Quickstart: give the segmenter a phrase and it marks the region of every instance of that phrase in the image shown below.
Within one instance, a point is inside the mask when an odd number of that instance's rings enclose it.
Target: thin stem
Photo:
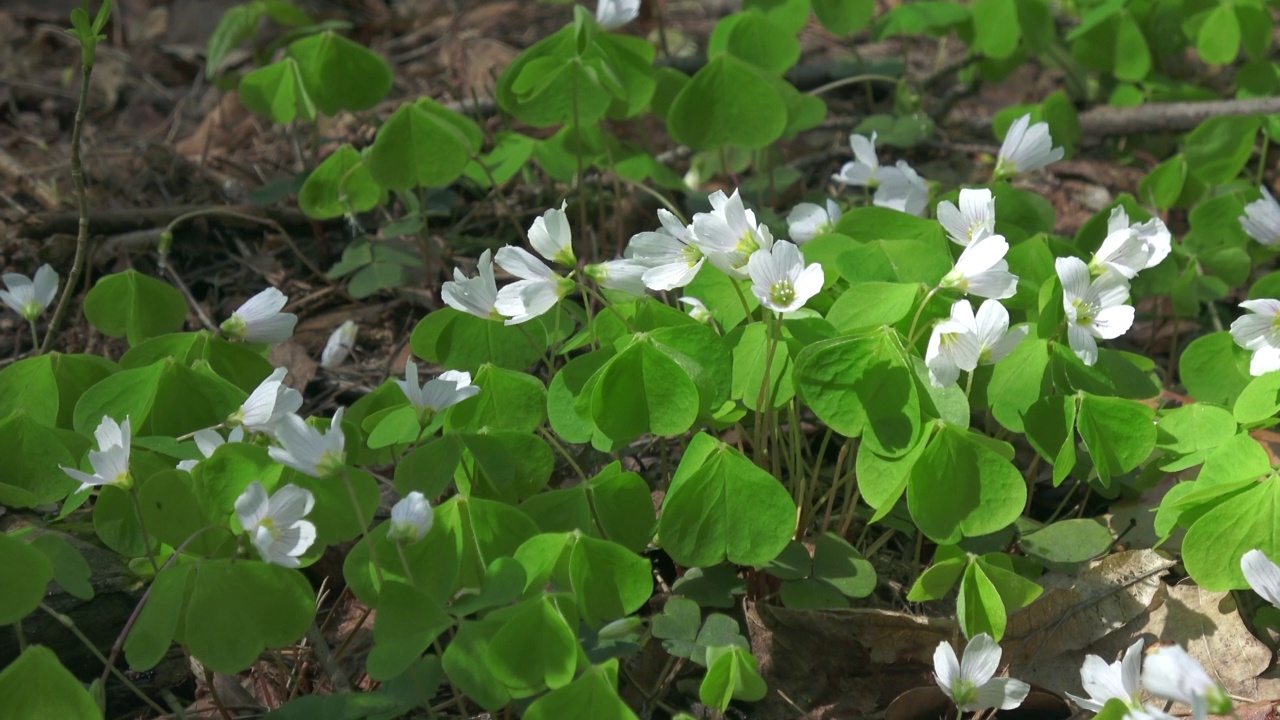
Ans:
[[[765,414],[772,414],[766,410],[766,404],[772,409],[772,398],[770,393],[772,365],[777,346],[773,325],[774,319],[771,314],[766,313],[765,317],[766,331],[766,360],[760,388],[757,399],[754,433],[754,452],[756,464],[765,468],[764,458],[766,451],[765,444],[764,426],[766,419]]]
[[[27,644],[25,633],[22,627],[22,621],[20,619],[12,625],[20,653],[26,650]]]
[[[204,670],[204,678],[211,697],[216,708],[220,716],[225,720],[232,720],[232,716],[222,701],[216,689],[212,671],[205,667]]]
[[[81,154],[82,134],[88,100],[93,63],[82,64],[82,79],[77,109],[74,121],[71,143],[71,168],[79,218],[75,252],[71,269],[46,332],[43,343],[39,345],[38,354],[45,354],[50,350],[69,306],[73,290],[83,269],[89,237],[89,216],[88,201]]]
[[[550,445],[563,457],[576,473],[583,482],[587,482],[587,476],[576,460],[559,441],[555,438],[554,434],[543,427],[539,427],[538,432],[543,438]]]
[[[977,369],[966,372],[967,377],[964,391],[966,399],[970,399],[975,374]]]
[[[380,563],[378,559],[375,545],[368,532],[368,523],[361,508],[353,485],[350,480],[349,474],[344,467],[342,473],[342,478],[361,528],[362,541],[366,543],[369,552],[370,560],[374,566],[380,587],[383,583],[384,578]]]
[[[406,579],[408,580],[410,585],[417,586],[412,575],[408,560],[403,547],[403,542],[398,540],[394,543],[404,570]]]
[[[158,574],[160,569],[156,561],[154,553],[152,549],[151,537],[148,532],[146,526],[139,494],[136,484],[130,487],[129,493],[131,497],[138,520],[143,539],[146,545],[147,557],[154,573]]]
[[[917,326],[925,308],[933,297],[941,288],[940,285],[934,287],[925,295],[913,318],[908,335],[907,347],[910,348],[914,346],[917,339],[916,332]]]
[[[860,83],[878,81],[898,84],[902,82],[902,78],[896,78],[891,76],[879,74],[863,74],[839,79],[818,87],[806,93],[811,96],[817,96],[838,88]]]
[[[731,283],[735,291],[738,296],[744,310],[745,318],[749,320],[753,314],[748,301],[737,280],[731,277],[730,276]]]
[[[66,615],[59,613],[41,601],[39,607],[70,632],[100,661],[107,665],[107,659],[96,646],[78,627],[72,618]],[[132,692],[142,701],[161,715],[168,715],[167,711],[150,698],[121,672],[113,666],[107,668]]]
[[[1263,131],[1262,136],[1262,145],[1260,153],[1260,159],[1256,175],[1256,184],[1262,185],[1264,180],[1264,174],[1267,163],[1267,155],[1269,148],[1269,134]]]

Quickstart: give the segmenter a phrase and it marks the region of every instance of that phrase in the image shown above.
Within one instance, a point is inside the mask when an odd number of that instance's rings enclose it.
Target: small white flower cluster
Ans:
[[[1143,270],[1153,268],[1164,260],[1172,250],[1171,235],[1162,221],[1155,217],[1143,223],[1131,224],[1122,206],[1112,209],[1107,228],[1108,233],[1089,263],[1075,257],[1057,258],[1055,268],[1062,285],[1069,345],[1086,366],[1096,364],[1098,357],[1097,339],[1113,339],[1122,335],[1130,329],[1134,320],[1135,309],[1127,304],[1130,290],[1129,281]]]
[[[1100,712],[1108,701],[1118,700],[1126,706],[1126,720],[1174,720],[1174,716],[1142,701],[1143,685],[1152,696],[1167,700],[1184,703],[1192,708],[1193,718],[1203,720],[1208,713],[1227,714],[1232,711],[1232,702],[1224,689],[1208,675],[1203,666],[1178,645],[1168,644],[1158,645],[1147,651],[1144,664],[1143,655],[1144,640],[1140,639],[1127,648],[1121,659],[1109,664],[1097,655],[1088,655],[1080,670],[1081,682],[1089,697],[1083,698],[1068,693],[1068,697],[1084,710]]]
[[[961,371],[973,372],[978,365],[998,362],[1016,347],[1030,331],[1025,325],[1011,329],[1009,313],[999,301],[1016,293],[1018,277],[1010,272],[1005,257],[1009,248],[1007,240],[995,232],[995,201],[991,191],[984,189],[965,189],[960,192],[959,206],[944,200],[937,208],[937,216],[951,241],[964,247],[953,268],[934,290],[947,289],[974,296],[986,298],[975,313],[968,299],[961,299],[952,305],[949,318],[935,325],[926,349],[925,360],[932,384],[941,388],[955,383]]]
[[[1260,298],[1241,302],[1239,306],[1250,312],[1231,323],[1230,333],[1237,344],[1253,353],[1250,364],[1250,375],[1258,376],[1280,369],[1280,300],[1269,298]],[[1280,205],[1266,188],[1262,186],[1261,191],[1264,197],[1245,206],[1245,214],[1239,218],[1243,228],[1248,235],[1263,245],[1274,247],[1280,244]]]
[[[854,134],[849,139],[855,159],[843,165],[839,172],[832,175],[832,180],[841,184],[875,189],[873,204],[918,216],[922,215],[926,207],[929,195],[928,187],[918,173],[902,160],[891,166],[880,166],[875,146],[877,135],[874,131],[870,138]]]
[[[47,310],[57,295],[59,276],[49,264],[43,264],[37,270],[32,279],[17,273],[4,274],[2,279],[6,289],[0,291],[0,298],[7,306],[32,323]]]
[[[798,309],[823,287],[822,268],[815,263],[806,267],[797,246],[787,241],[776,241],[768,228],[745,206],[737,190],[730,196],[719,190],[709,197],[713,212],[695,214],[692,224],[684,225],[670,211],[659,209],[660,230],[633,235],[623,258],[585,266],[582,271],[602,288],[640,295],[648,291],[669,291],[689,285],[708,261],[734,279],[752,279],[754,292],[765,306],[780,313]],[[527,250],[507,245],[492,256],[487,250],[479,259],[477,277],[470,278],[455,268],[454,279],[443,284],[441,297],[451,308],[485,319],[504,319],[507,325],[522,323],[548,312],[577,285],[571,277],[561,276]],[[571,245],[571,231],[563,205],[536,219],[529,231],[530,243],[542,258],[571,269],[578,264]],[[493,271],[494,263],[519,279],[499,289]],[[681,299],[693,305],[696,298]],[[699,302],[694,310],[706,310]]]
[[[1064,158],[1065,150],[1061,147],[1053,147],[1048,123],[1042,122],[1032,124],[1030,115],[1026,114],[1018,118],[1009,128],[998,155],[994,173],[996,179],[1006,178],[1019,174],[1035,171]]]
[[[1017,708],[1025,699],[1031,687],[1026,683],[1012,678],[996,678],[995,674],[999,667],[1002,651],[999,645],[989,634],[982,633],[973,637],[964,648],[963,660],[958,659],[954,648],[947,642],[940,642],[934,653],[935,681],[962,713],[996,708],[1006,710]]]

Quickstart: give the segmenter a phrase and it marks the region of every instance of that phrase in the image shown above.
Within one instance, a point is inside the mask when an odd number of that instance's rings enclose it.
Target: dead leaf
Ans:
[[[318,364],[304,346],[292,339],[276,344],[271,347],[268,358],[273,367],[283,367],[287,369],[285,384],[300,392],[305,392],[306,385],[316,376]]]
[[[1125,625],[1150,607],[1161,584],[1160,578],[1175,563],[1152,550],[1140,549],[1109,556],[1092,564],[1077,576],[1049,574],[1039,580],[1046,592],[1028,607],[1010,617],[1003,643],[1008,661],[1021,664],[1047,660],[1063,653],[1084,648]]]

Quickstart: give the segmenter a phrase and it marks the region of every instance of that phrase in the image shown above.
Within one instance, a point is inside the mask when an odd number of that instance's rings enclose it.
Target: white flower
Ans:
[[[752,254],[748,262],[748,270],[752,283],[752,291],[763,305],[779,313],[794,311],[802,307],[809,299],[822,290],[825,275],[820,264],[814,263],[805,268],[803,255],[795,244],[785,241],[777,241],[770,250],[761,249]]]
[[[1246,233],[1258,242],[1265,245],[1274,246],[1280,243],[1280,205],[1265,186],[1260,188],[1263,197],[1244,206],[1245,214],[1239,217],[1242,226]]]
[[[904,161],[900,160],[893,166],[880,168],[878,175],[879,185],[873,197],[873,205],[889,208],[920,217],[926,208],[929,195],[928,188],[923,179]]]
[[[419,541],[425,537],[433,525],[433,510],[422,492],[413,491],[398,501],[392,508],[387,538],[396,541],[410,543]]]
[[[243,426],[237,426],[230,431],[225,439],[214,429],[205,429],[197,431],[194,435],[194,441],[199,451],[204,458],[210,458],[217,449],[224,444],[241,442],[245,435]],[[189,472],[198,464],[199,460],[183,460],[177,464],[177,469],[184,470]]]
[[[732,196],[726,197],[722,191],[717,191],[708,197],[713,208],[713,213],[698,213],[693,217],[694,241],[717,267],[736,279],[744,279],[748,277],[746,266],[749,257],[759,249],[769,250],[773,243],[773,238],[767,227],[762,223],[757,224],[754,212],[745,208],[739,193],[736,189]]]
[[[651,268],[636,259],[616,259],[606,262],[587,265],[584,269],[584,273],[604,289],[616,290],[636,295],[645,295],[646,287],[644,276]]]
[[[562,201],[562,207],[549,209],[541,216],[534,220],[528,232],[530,244],[543,258],[566,267],[575,267],[577,262],[571,243],[571,232],[565,209],[568,201]]]
[[[712,315],[710,311],[704,303],[700,299],[688,296],[679,298],[679,302],[688,305],[689,309],[688,313],[690,317],[699,322],[704,323],[708,322],[712,319]]]
[[[1129,292],[1127,281],[1119,273],[1109,272],[1092,281],[1087,264],[1078,258],[1066,257],[1056,259],[1055,268],[1063,288],[1063,301],[1067,322],[1068,340],[1072,349],[1086,365],[1094,365],[1099,357],[1096,339],[1113,339],[1127,332],[1134,320],[1134,308],[1126,304]]]
[[[1019,278],[1008,271],[1008,265],[1004,258],[1010,246],[1002,235],[988,235],[972,242],[962,251],[953,269],[941,280],[941,287],[987,298],[1003,299],[1014,296]]]
[[[598,23],[604,30],[611,31],[623,26],[632,21],[638,16],[641,4],[640,0],[597,0],[597,4],[595,16]]]
[[[487,320],[501,318],[495,307],[498,291],[493,270],[492,250],[487,249],[480,256],[477,267],[478,275],[474,278],[467,278],[458,267],[454,269],[454,280],[445,282],[441,289],[442,300],[449,306],[455,309]]]
[[[945,387],[955,383],[961,371],[971,372],[977,367],[980,351],[976,335],[972,326],[973,314],[968,302],[963,300],[953,304],[950,318],[935,325],[928,343],[925,356],[931,383],[936,387]],[[965,311],[968,315],[968,323],[956,316],[962,316]]]
[[[1280,608],[1280,567],[1273,563],[1261,550],[1255,549],[1245,553],[1241,560],[1241,568],[1248,584],[1255,592],[1274,606]]]
[[[1162,221],[1155,217],[1143,223],[1131,225],[1123,207],[1118,206],[1112,210],[1108,222],[1108,234],[1088,265],[1092,274],[1098,276],[1108,271],[1114,271],[1126,278],[1133,278],[1140,271],[1154,267],[1164,260],[1171,250],[1171,235]]]
[[[497,250],[496,259],[497,264],[520,280],[505,286],[498,292],[494,307],[502,315],[507,317],[506,325],[519,324],[538,317],[549,311],[567,294],[574,289],[576,283],[557,274],[526,250],[510,245]]]
[[[132,486],[133,481],[129,473],[129,462],[131,443],[131,434],[130,421],[127,416],[120,425],[112,418],[104,416],[94,433],[99,449],[89,452],[88,456],[93,473],[89,474],[75,468],[60,466],[66,474],[82,483],[80,490],[93,486],[114,485],[126,490]]]
[[[17,273],[3,274],[3,280],[6,290],[0,290],[0,299],[13,310],[30,322],[34,322],[52,303],[57,294],[59,276],[49,264],[43,264],[37,270],[33,279]]]
[[[877,135],[874,131],[869,138],[859,135],[851,134],[849,138],[851,147],[856,160],[845,163],[837,174],[832,175],[832,179],[843,184],[868,187],[877,185],[879,179],[880,165],[876,154],[875,145]]]
[[[1140,638],[1126,649],[1122,659],[1109,664],[1096,654],[1087,656],[1080,671],[1083,688],[1090,696],[1086,699],[1067,693],[1068,697],[1084,710],[1100,712],[1109,700],[1121,700],[1129,710],[1124,717],[1128,720],[1173,720],[1173,717],[1153,707],[1143,705],[1141,698],[1141,687],[1140,678],[1144,641]]]
[[[625,256],[649,267],[642,277],[645,286],[654,291],[665,291],[686,286],[695,278],[705,262],[706,257],[701,248],[695,243],[691,227],[685,227],[671,212],[659,208],[658,215],[663,227],[655,232],[641,232],[631,238]]]
[[[280,312],[289,299],[275,287],[268,287],[242,304],[227,320],[222,323],[221,330],[228,338],[253,343],[278,343],[290,338],[297,323],[297,317],[293,314]]]
[[[346,361],[354,347],[358,328],[355,322],[348,319],[341,324],[329,337],[321,353],[320,366],[326,369],[332,369]]]
[[[284,384],[284,379],[287,373],[286,368],[277,368],[259,384],[237,411],[227,418],[227,423],[233,425],[241,425],[251,432],[260,432],[271,434],[279,421],[300,409],[303,399],[300,393]]]
[[[936,325],[930,338],[925,357],[926,364],[929,369],[931,382],[938,387],[948,386],[957,380],[960,369],[970,373],[979,365],[996,363],[1010,353],[1030,332],[1026,325],[1009,330],[1009,316],[1007,310],[996,300],[990,299],[983,302],[975,315],[969,300],[961,300],[953,304],[949,319]]]
[[[827,199],[825,208],[813,203],[801,203],[795,206],[788,215],[786,219],[791,240],[797,244],[803,244],[816,236],[832,232],[842,215],[839,205],[833,199]]]
[[[967,246],[975,240],[995,233],[995,198],[989,189],[962,189],[959,194],[959,206],[949,201],[940,202],[935,210],[937,219],[947,232],[949,239],[962,246]]]
[[[316,541],[316,529],[312,523],[302,519],[313,509],[315,498],[311,492],[295,485],[285,485],[269,498],[262,484],[254,480],[236,500],[235,509],[241,525],[248,534],[263,560],[269,563],[291,568],[299,567],[298,558]]]
[[[1017,119],[1009,129],[998,156],[995,172],[996,178],[1007,177],[1040,169],[1063,158],[1065,152],[1062,147],[1053,147],[1048,124],[1042,121],[1031,126],[1028,113]]]
[[[310,476],[319,478],[328,477],[340,471],[345,463],[344,439],[341,424],[344,408],[338,408],[333,417],[328,431],[321,431],[309,425],[298,415],[287,415],[276,425],[276,438],[281,446],[268,448],[270,457],[280,463]]]
[[[945,694],[952,699],[961,712],[970,712],[988,708],[1013,709],[1019,706],[1027,696],[1030,688],[1025,682],[1009,678],[994,678],[1002,653],[999,646],[990,635],[983,633],[971,639],[964,651],[963,662],[958,661],[955,651],[949,643],[943,642],[938,645],[934,655],[936,681]]]
[[[419,386],[418,368],[414,362],[408,362],[405,369],[406,380],[396,381],[412,405],[417,409],[438,413],[464,400],[479,394],[481,389],[477,386],[471,384],[471,375],[467,372],[452,370],[443,372],[435,378]]]
[[[1211,678],[1201,665],[1179,645],[1161,645],[1148,653],[1142,675],[1142,683],[1153,696],[1184,703],[1191,706],[1195,720],[1203,720],[1210,713],[1221,715],[1232,713],[1233,708],[1232,701],[1223,688]]]
[[[1233,322],[1230,329],[1231,334],[1236,343],[1242,347],[1253,352],[1250,365],[1250,375],[1258,376],[1280,369],[1280,300],[1272,299],[1257,299],[1241,302],[1240,306],[1253,313],[1242,316]]]

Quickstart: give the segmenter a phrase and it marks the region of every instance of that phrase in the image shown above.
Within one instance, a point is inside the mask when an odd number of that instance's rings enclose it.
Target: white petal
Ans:
[[[1007,332],[999,341],[988,347],[988,353],[984,358],[984,362],[988,364],[994,364],[1010,354],[1029,334],[1031,328],[1027,325],[1020,325]]]
[[[1112,699],[1119,699],[1127,703],[1132,699],[1124,686],[1124,681],[1120,671],[1119,663],[1109,664],[1098,655],[1088,655],[1085,660],[1080,671],[1082,685],[1085,690],[1096,703],[1103,704]]]
[[[528,232],[530,244],[544,258],[549,261],[570,263],[574,256],[571,244],[571,234],[567,216],[564,210],[565,204],[562,204],[561,208],[548,210],[541,216],[535,219]],[[504,265],[504,269],[516,274]],[[500,258],[499,264],[503,264]]]
[[[611,31],[623,26],[635,19],[639,15],[640,5],[640,0],[597,0],[596,20],[603,29]]]
[[[218,447],[225,443],[224,439],[217,431],[210,429],[203,429],[198,431],[194,435],[194,440],[198,449],[205,458],[211,457]]]
[[[1280,568],[1274,563],[1260,550],[1255,549],[1245,553],[1242,558],[1241,565],[1244,576],[1252,589],[1273,605],[1280,607]]]
[[[1093,332],[1099,337],[1106,339],[1113,339],[1122,335],[1130,329],[1134,320],[1135,312],[1134,308],[1126,305],[1104,308],[1095,316],[1092,326]]]
[[[279,526],[287,526],[296,523],[308,514],[313,507],[315,500],[314,496],[310,491],[295,485],[289,484],[279,489],[270,499],[270,515]]]
[[[280,313],[248,323],[243,338],[244,342],[255,343],[274,344],[282,342],[292,336],[295,327],[297,323],[297,316],[290,313]]]
[[[978,688],[977,698],[973,705],[984,708],[991,707],[1007,710],[1015,709],[1022,704],[1029,692],[1031,686],[1019,680],[1007,678],[994,678]]]
[[[851,134],[849,138],[851,148],[858,162],[868,167],[873,171],[879,167],[879,163],[876,153],[875,145],[877,137],[877,133],[873,132],[869,138],[865,136]]]
[[[1280,348],[1268,346],[1255,350],[1250,362],[1250,373],[1254,376],[1260,376],[1280,369]]]
[[[235,509],[242,528],[246,531],[251,533],[255,532],[265,518],[269,516],[270,504],[266,490],[260,482],[252,481],[235,502]]]
[[[1096,341],[1092,333],[1087,329],[1075,323],[1068,323],[1068,337],[1069,345],[1078,357],[1087,365],[1092,366],[1098,361],[1098,349]]]
[[[951,697],[951,689],[956,681],[961,675],[960,663],[952,646],[946,642],[940,642],[934,653],[934,671],[938,685]]]
[[[692,265],[685,262],[678,262],[652,267],[643,274],[642,279],[648,289],[658,291],[664,291],[687,286],[693,281],[705,262],[705,255]]]
[[[524,280],[551,279],[556,274],[547,266],[530,253],[522,248],[511,246],[505,246],[497,251],[495,259],[497,265],[507,272]]]
[[[1122,688],[1130,699],[1139,696],[1141,688],[1140,683],[1141,666],[1145,641],[1140,638],[1127,648],[1122,658],[1120,671]]]
[[[1009,249],[1008,243],[1002,235],[990,235],[968,245],[956,261],[955,269],[965,277],[970,278],[994,267],[1003,260]]]
[[[961,665],[961,676],[979,686],[983,685],[993,677],[998,667],[1002,652],[998,643],[988,633],[981,633],[972,638],[965,648]]]
[[[49,264],[43,264],[37,269],[33,281],[33,292],[35,301],[45,308],[51,305],[58,291],[59,276]]]
[[[1014,296],[1017,290],[1018,277],[1007,271],[1007,264],[1002,259],[997,267],[973,275],[968,278],[968,293],[982,298],[1004,299]]]
[[[268,287],[243,303],[233,314],[239,316],[247,323],[251,325],[255,322],[267,319],[279,313],[287,302],[288,298],[276,288]]]
[[[1069,310],[1073,302],[1084,298],[1089,289],[1091,278],[1088,268],[1084,261],[1074,257],[1063,257],[1055,260],[1055,270],[1063,288],[1064,296],[1064,304]]]
[[[826,209],[816,204],[810,203],[800,203],[791,210],[787,217],[788,230],[792,240],[797,243],[806,242],[827,229],[831,223],[831,219]]]

